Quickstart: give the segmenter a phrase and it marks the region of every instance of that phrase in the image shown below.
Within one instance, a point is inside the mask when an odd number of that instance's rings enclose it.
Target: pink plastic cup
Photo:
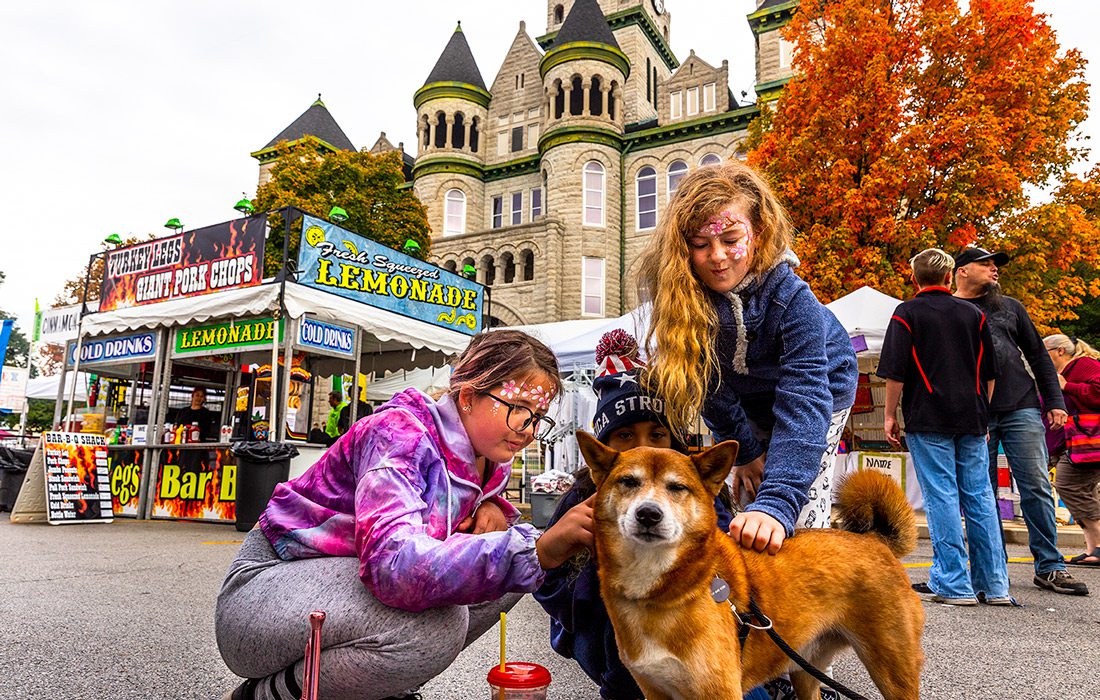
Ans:
[[[507,662],[502,672],[499,666],[495,666],[488,674],[487,679],[491,688],[491,700],[546,700],[548,688],[552,677],[546,668],[538,664],[523,662]]]

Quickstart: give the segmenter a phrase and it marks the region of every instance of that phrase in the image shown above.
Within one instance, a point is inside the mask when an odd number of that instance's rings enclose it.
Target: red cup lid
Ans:
[[[535,688],[548,686],[551,681],[551,675],[545,667],[537,664],[525,662],[506,662],[504,671],[502,672],[499,665],[493,667],[487,675],[488,682],[497,688]]]

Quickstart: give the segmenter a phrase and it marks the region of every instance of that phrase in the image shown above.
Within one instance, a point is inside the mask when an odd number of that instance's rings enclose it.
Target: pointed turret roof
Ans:
[[[609,25],[596,0],[577,0],[572,8],[554,39],[554,46],[562,46],[568,43],[581,41],[599,43],[609,45],[618,50],[619,46]]]
[[[346,135],[326,107],[318,94],[317,100],[313,102],[309,108],[263,147],[262,151],[270,148],[283,141],[294,142],[299,140],[306,136],[314,136],[332,147],[342,150],[356,150],[355,146]]]
[[[459,22],[451,38],[436,63],[424,84],[425,86],[433,83],[446,82],[456,82],[469,84],[485,90],[485,84]]]

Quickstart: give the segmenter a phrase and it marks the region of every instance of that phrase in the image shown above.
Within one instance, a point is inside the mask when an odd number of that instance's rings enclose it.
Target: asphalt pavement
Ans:
[[[217,590],[243,536],[230,526],[183,522],[117,520],[113,523],[59,526],[13,525],[0,513],[0,626],[3,641],[0,645],[0,700],[134,699],[216,699],[239,681],[223,666],[214,643],[212,612]],[[1097,592],[1085,598],[1053,594],[1034,587],[1030,562],[1010,563],[1012,592],[1023,608],[988,607],[962,608],[926,603],[925,656],[922,697],[936,700],[1025,698],[1036,700],[1093,700],[1100,697],[1094,670],[1100,666],[1100,570],[1070,567]],[[548,646],[548,618],[528,595],[508,617],[508,658],[542,663],[553,675],[550,698],[596,700],[598,693],[573,662],[557,656]],[[425,700],[480,700],[489,696],[484,674],[498,661],[499,634],[496,627],[462,653],[450,669],[423,688]],[[858,692],[873,698],[878,695],[856,657],[850,653],[836,664],[835,675]],[[926,580],[932,548],[923,539],[917,552],[905,560],[913,582]],[[1025,546],[1010,545],[1010,558],[1027,558]]]

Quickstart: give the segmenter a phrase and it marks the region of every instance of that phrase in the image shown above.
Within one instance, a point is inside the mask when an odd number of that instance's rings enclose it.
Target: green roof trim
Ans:
[[[476,178],[480,180],[484,179],[484,168],[480,164],[466,159],[447,156],[435,157],[431,155],[418,160],[413,167],[412,176],[414,180],[427,175],[440,174],[462,175]]]
[[[539,172],[541,161],[539,153],[528,156],[485,168],[484,180],[487,182],[535,173]]]
[[[622,149],[623,137],[617,132],[606,128],[586,126],[564,126],[550,129],[540,137],[538,145],[540,154],[560,145],[575,143],[591,143],[608,146],[617,149]]]
[[[755,104],[737,109],[685,122],[681,122],[665,126],[660,126],[627,134],[624,138],[632,153],[642,150],[696,139],[704,135],[735,132],[747,129],[751,121],[759,115],[759,109]]]
[[[795,10],[799,7],[799,0],[789,0],[787,2],[758,10],[747,16],[750,27],[754,34],[759,34],[777,29],[789,23]]]
[[[634,25],[639,26],[653,45],[670,71],[675,70],[680,64],[659,30],[653,23],[650,17],[639,5],[607,15],[606,19],[613,32]],[[536,40],[544,51],[549,49],[557,35],[557,32],[552,32],[536,38]],[[798,0],[792,0],[796,5]]]
[[[435,82],[422,87],[414,93],[414,108],[417,109],[425,103],[431,100],[449,98],[471,101],[487,109],[492,97],[489,91],[469,83],[457,82]]]
[[[556,66],[573,60],[588,59],[599,61],[610,65],[618,69],[625,77],[629,76],[630,70],[630,63],[628,57],[619,49],[602,43],[581,41],[569,43],[552,49],[543,56],[539,64],[540,77],[544,78],[549,71]]]
[[[260,161],[261,163],[278,159],[279,144],[250,153],[250,156]],[[309,137],[318,142],[321,147],[319,150],[335,153],[341,150],[326,141],[315,136]],[[287,142],[287,146],[293,148],[305,141],[305,138]]]
[[[781,94],[784,86],[795,76],[791,75],[782,78],[758,84],[754,87],[758,100],[766,102],[778,99]]]

